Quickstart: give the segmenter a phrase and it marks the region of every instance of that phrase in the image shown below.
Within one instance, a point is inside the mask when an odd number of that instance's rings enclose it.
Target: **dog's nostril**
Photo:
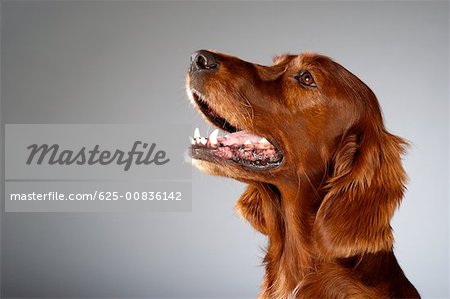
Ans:
[[[196,63],[199,68],[207,68],[208,66],[207,61],[202,55],[198,55],[197,58]]]
[[[214,70],[218,68],[218,65],[216,57],[214,53],[205,50],[201,50],[196,52],[191,56],[191,71],[202,70]]]

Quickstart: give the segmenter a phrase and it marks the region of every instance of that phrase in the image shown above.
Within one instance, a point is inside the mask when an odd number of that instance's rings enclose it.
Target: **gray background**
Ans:
[[[192,122],[204,131],[208,128],[189,105],[184,94],[184,76],[191,52],[200,48],[214,48],[258,63],[269,64],[273,54],[311,50],[330,55],[356,74],[375,91],[383,108],[387,126],[391,131],[410,140],[413,145],[404,161],[410,177],[406,199],[392,222],[396,238],[395,251],[405,272],[426,298],[449,297],[449,205],[449,161],[448,157],[449,123],[448,72],[449,2],[244,2],[80,2],[46,2],[2,1],[2,123],[149,123]],[[265,240],[234,214],[232,206],[245,186],[227,179],[212,177],[193,171],[193,213],[130,214],[2,213],[2,292],[4,296],[34,296],[186,298],[253,298],[256,294],[264,271],[260,265]]]

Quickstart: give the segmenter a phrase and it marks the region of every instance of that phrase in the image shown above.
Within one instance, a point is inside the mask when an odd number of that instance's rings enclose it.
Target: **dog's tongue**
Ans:
[[[218,141],[222,143],[223,145],[227,146],[239,144],[243,144],[249,141],[253,144],[256,144],[260,142],[263,138],[245,131],[236,131],[238,132],[231,133],[222,138],[218,138]]]

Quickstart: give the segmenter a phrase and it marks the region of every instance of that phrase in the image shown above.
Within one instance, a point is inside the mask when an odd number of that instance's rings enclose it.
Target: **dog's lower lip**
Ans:
[[[234,162],[246,167],[256,169],[264,169],[273,168],[279,166],[283,158],[280,151],[265,138],[261,138],[255,135],[251,135],[243,131],[241,131],[228,135],[229,137],[216,137],[216,133],[212,133],[209,138],[200,136],[197,129],[191,141],[191,154],[194,159],[204,160],[212,162],[222,163],[226,161]],[[237,141],[240,137],[233,137],[237,135],[244,135],[245,139],[250,136],[245,142]]]

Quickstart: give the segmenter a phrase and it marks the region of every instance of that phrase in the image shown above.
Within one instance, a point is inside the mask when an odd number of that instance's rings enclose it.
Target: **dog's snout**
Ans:
[[[218,69],[219,66],[217,58],[215,54],[211,52],[204,50],[200,50],[195,52],[194,52],[191,57],[191,66],[190,70],[191,72],[204,70],[208,71],[212,71]]]

